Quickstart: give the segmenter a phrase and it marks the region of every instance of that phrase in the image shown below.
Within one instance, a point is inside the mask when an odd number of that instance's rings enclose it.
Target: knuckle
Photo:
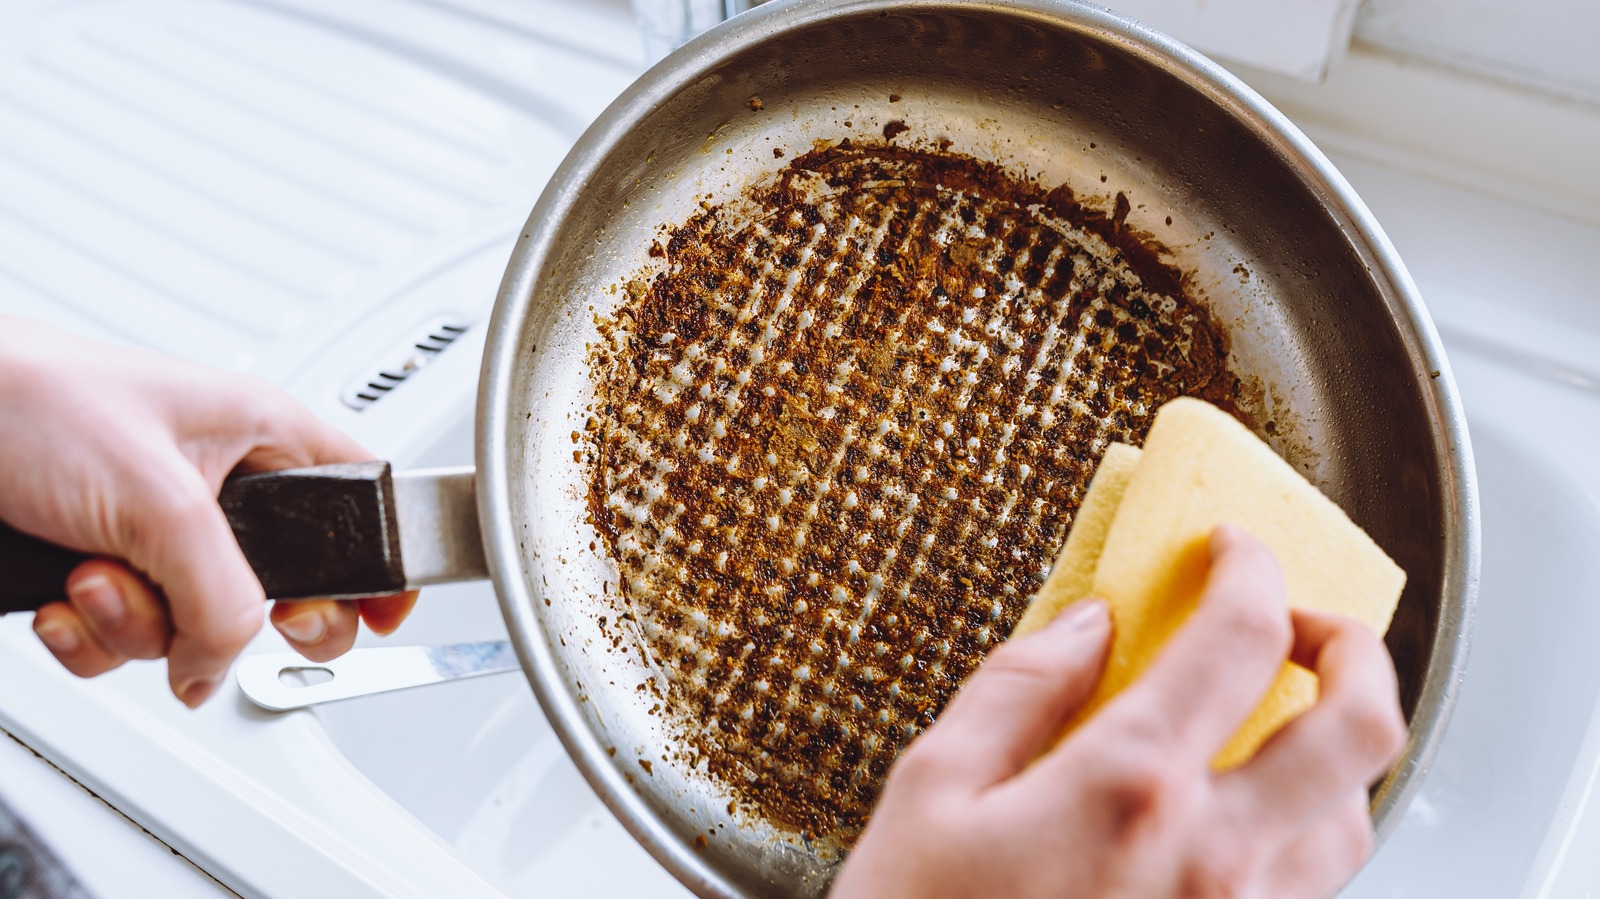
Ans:
[[[216,594],[197,597],[194,601],[175,606],[172,614],[175,637],[183,639],[194,650],[208,657],[232,657],[242,650],[259,630],[265,618],[265,596],[259,585],[252,579],[248,587],[242,583],[230,590],[226,596]]]
[[[1125,839],[1132,839],[1154,827],[1159,827],[1182,814],[1186,796],[1191,792],[1179,766],[1152,744],[1132,740],[1118,743],[1114,755],[1101,760],[1097,799],[1111,819],[1113,831]]]
[[[1401,752],[1408,736],[1408,728],[1397,702],[1390,698],[1348,703],[1343,712],[1348,729],[1361,757],[1375,764],[1388,764]]]
[[[1353,801],[1311,825],[1310,833],[1300,847],[1300,854],[1316,858],[1332,874],[1336,874],[1341,882],[1358,872],[1375,851],[1376,841],[1366,801]]]
[[[991,653],[980,670],[989,680],[1020,682],[1024,685],[1033,683],[1058,681],[1070,667],[1068,655],[1060,652],[1051,647],[1029,642],[1005,643]]]
[[[87,679],[97,677],[121,666],[125,660],[117,656],[108,654],[102,656],[98,655],[93,657],[83,656],[59,659],[63,667],[70,673],[77,677]]]
[[[1233,526],[1222,526],[1213,538],[1226,532],[1226,554],[1229,561],[1226,577],[1236,583],[1246,583],[1268,587],[1278,593],[1282,592],[1282,568],[1272,550],[1263,542],[1248,532]]]
[[[129,508],[136,534],[146,542],[178,529],[187,530],[215,515],[216,499],[191,471],[184,471],[180,475],[147,477],[136,492],[136,508]]]
[[[1351,872],[1358,870],[1370,859],[1376,849],[1376,838],[1369,821],[1364,815],[1357,820],[1357,826],[1352,830],[1353,836],[1350,844],[1350,855],[1348,859],[1348,867]]]
[[[1272,579],[1281,583],[1282,569],[1276,556],[1270,547],[1260,539],[1245,532],[1248,538],[1236,544],[1254,575]]]
[[[165,657],[170,641],[170,631],[164,618],[156,620],[150,619],[131,618],[111,627],[97,624],[97,630],[102,633],[102,640],[107,647],[130,659],[151,660]]]
[[[1225,622],[1226,631],[1236,650],[1243,655],[1255,657],[1269,657],[1286,658],[1292,645],[1293,637],[1292,622],[1286,610],[1279,604],[1253,603],[1233,610]]]
[[[1239,899],[1253,894],[1259,866],[1251,854],[1211,839],[1206,850],[1186,867],[1178,894],[1184,899]]]
[[[319,663],[329,662],[344,654],[347,650],[344,646],[327,645],[332,641],[325,641],[325,643],[310,647],[297,645],[294,648],[297,653],[308,661]]]
[[[196,667],[205,668],[229,664],[245,647],[255,631],[246,632],[210,627],[192,629],[186,632],[180,630],[180,634],[187,642],[186,658]]]
[[[321,432],[327,427],[308,409],[288,392],[269,382],[253,376],[244,376],[240,383],[239,392],[245,399],[245,411],[237,424],[237,430],[258,446],[299,447],[307,434]],[[295,464],[311,464],[307,461]]]
[[[238,384],[238,393],[246,398],[245,409],[247,422],[253,434],[260,438],[272,433],[287,419],[291,419],[300,413],[301,408],[288,393],[266,381],[250,376],[243,376]]]
[[[901,784],[905,789],[922,790],[949,781],[952,773],[960,763],[949,739],[935,730],[930,730],[910,745],[898,758],[889,772],[888,784]]]
[[[1364,805],[1355,805],[1344,815],[1343,840],[1343,859],[1348,870],[1353,871],[1359,868],[1375,851],[1376,841],[1368,811]]]
[[[1393,691],[1375,686],[1344,691],[1322,700],[1331,704],[1353,758],[1376,767],[1387,765],[1399,756],[1409,736],[1408,724]]]
[[[200,624],[201,630],[196,635],[203,645],[218,652],[232,654],[242,649],[259,630],[262,622],[261,607],[257,605],[254,609],[241,603],[236,610],[216,610],[215,614],[208,615]]]
[[[1252,539],[1249,551],[1251,555],[1251,564],[1257,571],[1258,575],[1278,588],[1278,592],[1282,592],[1283,576],[1282,567],[1273,551],[1263,542]]]
[[[166,657],[170,643],[170,639],[164,636],[150,638],[131,644],[127,653],[129,658],[141,660],[154,660]]]

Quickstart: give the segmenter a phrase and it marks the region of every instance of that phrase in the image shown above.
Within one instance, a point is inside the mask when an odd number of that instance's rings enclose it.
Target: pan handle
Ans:
[[[218,498],[245,556],[269,597],[283,599],[318,597],[349,598],[397,593],[407,588],[395,498],[395,481],[388,462],[374,461],[240,475],[225,482]],[[90,556],[51,544],[0,523],[0,614],[31,610],[64,597],[67,574]],[[417,485],[429,485],[429,494],[455,498],[456,517],[447,523],[472,529],[472,534],[453,538],[478,546],[478,571],[483,569],[475,511],[471,506],[471,473],[453,472],[446,475],[411,479]],[[472,520],[462,521],[464,507]],[[474,573],[466,572],[459,579],[469,579]],[[467,503],[459,501],[464,489]]]

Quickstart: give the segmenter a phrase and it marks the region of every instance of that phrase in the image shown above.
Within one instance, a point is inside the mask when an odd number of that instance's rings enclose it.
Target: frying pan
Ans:
[[[520,660],[548,718],[588,780],[637,839],[691,889],[705,896],[821,895],[838,859],[756,816],[730,811],[720,787],[689,765],[660,758],[672,735],[635,690],[654,674],[609,638],[597,616],[616,566],[598,551],[569,434],[583,429],[595,388],[588,363],[598,324],[628,298],[615,287],[645,266],[659,226],[682,222],[783,167],[773,148],[802,153],[819,142],[875,138],[891,120],[960,151],[1075,190],[1091,205],[1126,198],[1126,225],[1159,235],[1193,295],[1229,335],[1228,364],[1254,386],[1239,402],[1252,421],[1277,423],[1267,439],[1352,516],[1409,574],[1389,637],[1412,730],[1404,758],[1373,793],[1378,836],[1392,831],[1439,745],[1463,669],[1479,562],[1478,502],[1464,418],[1445,357],[1416,290],[1382,231],[1347,183],[1298,130],[1243,84],[1181,44],[1102,9],[1060,0],[837,0],[767,5],[695,40],[641,78],[581,137],[540,198],[515,249],[490,322],[478,400],[476,472],[388,477],[386,470],[313,473],[321,488],[339,496],[331,522],[281,474],[230,484],[224,498],[250,556],[277,595],[377,593],[472,572],[479,541]],[[300,538],[253,521],[248,507],[263,499],[312,524]],[[279,584],[279,575],[342,575],[342,583]],[[373,558],[371,584],[354,577],[356,556]],[[282,542],[301,539],[290,558],[272,558]],[[321,545],[329,559],[304,562]]]

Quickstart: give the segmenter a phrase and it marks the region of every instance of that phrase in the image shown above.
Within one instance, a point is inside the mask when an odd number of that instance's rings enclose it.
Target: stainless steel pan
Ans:
[[[805,151],[816,142],[878,136],[891,119],[950,140],[954,149],[1033,173],[1109,207],[1117,190],[1129,199],[1128,225],[1161,235],[1196,296],[1231,335],[1230,365],[1260,387],[1242,403],[1255,419],[1278,424],[1270,439],[1367,530],[1410,576],[1388,640],[1399,670],[1412,735],[1404,758],[1375,793],[1373,810],[1380,837],[1393,829],[1439,745],[1463,669],[1479,556],[1476,488],[1464,420],[1446,360],[1417,292],[1381,230],[1343,178],[1291,124],[1236,79],[1180,44],[1101,9],[1059,0],[840,0],[770,5],[737,19],[684,47],[633,85],[579,140],[535,207],[508,267],[488,335],[478,406],[476,498],[483,549],[528,680],[576,763],[626,827],[692,890],[711,896],[816,895],[825,890],[835,860],[764,822],[727,812],[726,797],[702,773],[660,756],[671,735],[634,688],[653,673],[613,643],[597,618],[614,565],[599,552],[570,435],[583,429],[593,388],[586,351],[597,336],[596,321],[626,299],[615,287],[643,266],[659,225],[677,223],[785,165],[771,150]],[[405,536],[415,510],[460,492],[418,495],[414,481],[398,513],[371,512]],[[410,552],[389,565],[406,581]],[[457,567],[447,552],[432,576]]]

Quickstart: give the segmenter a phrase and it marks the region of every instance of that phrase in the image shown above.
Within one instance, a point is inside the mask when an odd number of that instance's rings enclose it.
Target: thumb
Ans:
[[[948,763],[942,779],[956,778],[979,790],[1010,778],[1027,766],[1056,738],[1072,713],[1089,697],[1100,678],[1112,629],[1108,608],[1102,600],[1085,600],[1070,606],[1043,629],[1002,645],[981,665],[917,744],[929,744],[922,750]]]

